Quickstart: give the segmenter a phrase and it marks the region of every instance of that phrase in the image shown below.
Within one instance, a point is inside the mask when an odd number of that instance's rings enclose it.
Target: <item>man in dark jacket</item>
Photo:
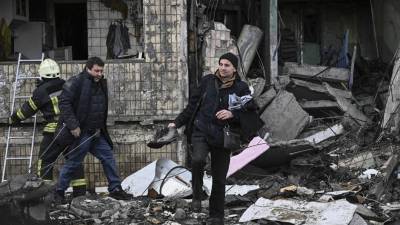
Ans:
[[[62,87],[65,82],[64,80],[60,78],[60,69],[58,64],[52,59],[45,59],[40,65],[38,71],[41,79],[29,100],[23,104],[20,108],[13,113],[9,120],[11,124],[16,124],[32,116],[39,111],[41,111],[45,120],[45,125],[43,131],[43,138],[40,145],[38,165],[38,176],[46,180],[53,180],[53,167],[56,160],[61,153],[64,152],[66,146],[63,146],[53,141],[54,134],[56,129],[58,119],[60,112],[58,104],[58,97],[61,93]],[[71,182],[71,186],[73,187],[73,195],[76,196],[84,195],[86,192],[86,182],[84,178],[84,171],[83,166],[79,166],[77,169]]]
[[[169,123],[168,127],[174,127],[178,128],[189,123],[194,113],[196,113],[193,125],[193,130],[191,136],[191,140],[193,148],[192,159],[192,187],[193,191],[192,210],[197,212],[201,210],[201,206],[204,168],[208,154],[211,153],[212,190],[209,201],[209,217],[208,224],[220,225],[224,223],[224,206],[226,177],[230,161],[230,149],[224,148],[224,139],[223,130],[225,126],[240,128],[240,116],[242,111],[247,109],[228,110],[229,106],[228,102],[229,96],[235,94],[238,96],[250,95],[250,91],[247,84],[241,81],[237,72],[238,60],[234,54],[230,53],[226,53],[219,58],[219,67],[215,74],[211,74],[207,75],[202,78],[200,88],[192,95],[187,106],[178,116],[173,123]],[[199,101],[201,101],[200,106],[196,110]]]
[[[61,123],[63,124],[62,131],[62,139],[67,142],[73,142],[73,148],[70,150],[68,159],[61,170],[57,186],[57,193],[60,198],[64,198],[64,193],[68,186],[72,175],[82,162],[88,152],[92,153],[101,162],[109,184],[108,188],[109,196],[119,200],[127,200],[132,198],[132,195],[128,194],[122,189],[120,178],[117,173],[116,162],[112,150],[112,142],[107,130],[106,124],[108,107],[107,80],[103,78],[103,71],[104,63],[99,57],[93,57],[88,59],[85,70],[79,74],[71,78],[64,84],[62,92],[60,96]]]

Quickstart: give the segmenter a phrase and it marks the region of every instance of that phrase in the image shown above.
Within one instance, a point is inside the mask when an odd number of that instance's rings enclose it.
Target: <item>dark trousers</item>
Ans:
[[[53,180],[53,171],[54,163],[57,159],[61,153],[67,154],[67,151],[63,151],[66,149],[66,146],[62,146],[56,141],[52,143],[54,135],[54,133],[43,132],[43,138],[41,143],[39,152],[38,171],[38,175],[45,180]],[[84,168],[81,164],[78,169],[74,173],[73,178],[70,185],[73,187],[74,194],[78,195],[86,193],[86,181],[84,177]],[[68,158],[68,155],[65,157]]]
[[[209,200],[209,216],[211,217],[224,218],[225,191],[226,177],[230,161],[230,151],[223,148],[209,145],[204,134],[197,130],[195,130],[192,136],[192,143],[193,147],[192,158],[192,177],[193,199],[197,200],[201,200],[203,192],[202,188],[203,184],[204,168],[208,154],[211,153],[211,164],[212,186],[211,194]]]
[[[87,132],[83,132],[80,137],[79,143],[80,147],[71,153],[62,168],[59,177],[57,187],[57,191],[64,191],[67,189],[70,182],[73,177],[74,171],[76,171],[82,163],[85,157],[89,152],[95,156],[101,163],[109,184],[108,189],[110,192],[122,184],[121,183],[117,170],[116,162],[114,157],[112,148],[105,138],[103,134],[101,134],[97,137],[92,134],[92,135]]]

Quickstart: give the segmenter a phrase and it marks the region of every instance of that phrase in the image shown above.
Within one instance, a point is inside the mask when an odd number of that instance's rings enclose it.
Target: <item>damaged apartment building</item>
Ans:
[[[37,71],[41,56],[53,58],[61,65],[61,78],[67,79],[83,70],[87,57],[97,56],[105,60],[105,73],[109,87],[108,124],[118,168],[123,179],[159,159],[168,159],[185,166],[187,159],[187,149],[183,133],[177,141],[158,149],[146,147],[156,131],[166,126],[183,110],[193,89],[197,88],[202,75],[216,72],[219,57],[229,50],[240,57],[239,75],[250,85],[259,109],[259,114],[265,125],[259,132],[261,138],[269,143],[269,149],[251,163],[259,173],[283,165],[305,168],[322,162],[301,157],[306,154],[330,150],[330,159],[322,163],[324,168],[339,167],[349,171],[368,169],[373,165],[382,169],[385,177],[373,183],[369,193],[379,202],[398,163],[398,146],[386,140],[397,140],[385,132],[398,130],[398,87],[400,11],[400,3],[395,0],[184,0],[50,0],[43,1],[22,0],[1,0],[0,5],[0,131],[0,166],[5,180],[35,169],[41,137],[42,119],[41,115],[10,129],[6,123],[11,111],[25,100],[14,96],[29,96],[35,87],[35,80],[16,80],[16,74],[28,77],[37,76]],[[89,190],[108,185],[99,161],[90,155],[85,160],[85,172]],[[29,156],[33,145],[33,160],[4,160],[6,144],[9,157]],[[279,172],[281,186],[295,184],[282,180],[290,171]],[[274,221],[296,224],[307,224],[306,219],[295,222],[283,219]],[[17,136],[26,137],[11,141],[8,137],[9,129]],[[318,187],[329,184],[318,177]],[[229,218],[233,225],[239,221],[239,216]],[[33,121],[37,119],[36,133],[32,133]],[[273,189],[278,187],[276,182],[266,181]],[[251,224],[248,216],[239,222]],[[23,62],[19,59],[39,60],[38,62]],[[61,156],[56,165],[57,171],[63,160]],[[277,196],[266,192],[265,187],[262,196]],[[299,185],[308,182],[297,179]],[[293,192],[286,187],[282,192]],[[323,161],[327,153],[318,159]],[[390,203],[394,199],[384,199]],[[376,144],[383,141],[382,147]]]

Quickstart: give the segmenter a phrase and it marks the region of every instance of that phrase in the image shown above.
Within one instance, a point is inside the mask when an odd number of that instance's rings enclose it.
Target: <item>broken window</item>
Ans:
[[[89,55],[93,56],[95,55],[110,59],[140,57],[139,53],[143,52],[143,4],[142,0],[131,0],[127,1],[117,0],[102,0],[98,1],[93,1],[90,5],[89,11],[92,11],[93,17],[94,18],[89,18],[89,23],[93,19],[94,27],[89,27],[90,32],[89,33]],[[96,24],[96,20],[98,20],[98,24]],[[100,5],[97,7],[98,2]]]

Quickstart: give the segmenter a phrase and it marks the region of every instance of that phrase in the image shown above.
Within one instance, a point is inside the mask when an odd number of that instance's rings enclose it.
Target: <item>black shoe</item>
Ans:
[[[75,186],[72,188],[73,190],[72,194],[73,198],[86,195],[86,185],[82,185],[78,186]]]
[[[81,196],[85,196],[86,195],[86,191],[77,191],[73,190],[72,194],[73,198],[75,198]]]
[[[223,218],[215,217],[210,217],[212,218],[208,218],[208,221],[207,219],[206,225],[224,225],[224,220]]]
[[[201,200],[197,200],[193,199],[191,203],[191,209],[192,211],[197,213],[201,212]]]
[[[165,128],[161,128],[163,129],[157,131],[153,138],[153,140],[147,144],[148,147],[156,149],[160,148],[176,140],[177,140],[178,134],[177,129],[173,127],[167,128],[169,127]]]
[[[112,190],[109,194],[109,197],[111,197],[117,200],[130,200],[134,197],[132,195],[127,193],[123,190],[121,186],[118,186]]]

